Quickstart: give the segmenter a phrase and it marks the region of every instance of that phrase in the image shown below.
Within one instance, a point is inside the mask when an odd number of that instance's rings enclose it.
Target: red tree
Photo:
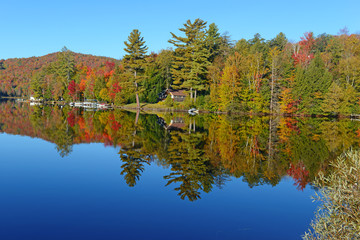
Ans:
[[[305,34],[304,32],[304,37],[301,37],[301,41],[297,44],[294,45],[293,53],[292,58],[293,58],[295,62],[294,61],[295,66],[299,64],[304,67],[307,67],[312,59],[314,58],[314,54],[312,52],[314,46],[315,40],[312,32],[306,32]]]

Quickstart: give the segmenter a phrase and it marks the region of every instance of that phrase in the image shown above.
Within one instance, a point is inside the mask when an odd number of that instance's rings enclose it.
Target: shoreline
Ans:
[[[282,117],[286,117],[309,118],[321,118],[342,119],[346,118],[351,119],[360,119],[360,114],[348,115],[336,115],[314,114],[300,114],[278,113],[266,113],[260,112],[256,113],[250,112],[231,112],[217,111],[201,110],[198,110],[198,114],[219,114],[241,116],[263,116]],[[148,107],[145,105],[152,104],[148,103],[140,103],[144,105],[139,108],[126,105],[119,105],[109,104],[109,109],[121,109],[129,111],[136,111],[138,110],[144,112],[154,112],[152,113],[160,112],[164,113],[181,112],[187,113],[189,110],[184,109],[169,107]],[[35,101],[25,100],[20,97],[1,96],[0,99],[5,100],[18,100],[19,102],[28,103],[48,104],[53,105],[64,105],[62,106],[69,105],[70,107],[70,102],[62,101]]]

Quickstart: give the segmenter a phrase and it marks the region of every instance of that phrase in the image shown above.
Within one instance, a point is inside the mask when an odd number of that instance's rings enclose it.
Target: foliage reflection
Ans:
[[[284,176],[291,176],[299,190],[303,190],[315,177],[320,171],[326,172],[330,161],[352,146],[359,146],[360,128],[359,122],[348,119],[331,119],[235,116],[227,115],[205,115],[191,116],[186,113],[160,114],[141,114],[137,118],[135,113],[118,110],[110,111],[87,111],[78,108],[45,106],[47,105],[30,106],[9,101],[0,104],[0,131],[3,132],[41,138],[54,143],[60,155],[64,157],[71,153],[73,144],[97,142],[118,148],[121,162],[121,173],[129,187],[134,187],[148,164],[154,163],[169,169],[169,173],[164,177],[167,186],[174,188],[180,198],[192,201],[199,199],[203,192],[209,193],[215,185],[220,188],[232,177],[240,178],[252,187],[264,184],[277,185]]]

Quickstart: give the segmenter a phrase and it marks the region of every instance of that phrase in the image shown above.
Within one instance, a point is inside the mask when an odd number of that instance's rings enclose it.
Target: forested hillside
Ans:
[[[41,58],[19,59],[8,59],[0,63],[0,88],[3,95],[32,96],[41,99],[64,99],[69,101],[87,99],[95,99],[119,105],[137,102],[155,103],[159,101],[160,93],[169,88],[182,90],[189,95],[183,103],[177,103],[169,99],[163,103],[169,106],[195,107],[212,111],[263,113],[276,113],[310,115],[341,115],[360,114],[360,34],[349,34],[345,27],[338,35],[322,34],[316,36],[311,32],[304,33],[299,42],[289,42],[284,33],[280,33],[272,39],[266,41],[259,33],[250,39],[231,40],[227,34],[221,34],[215,23],[210,24],[200,19],[192,21],[188,20],[175,34],[171,32],[169,42],[173,48],[162,50],[158,53],[148,53],[148,47],[139,30],[134,29],[123,46],[126,53],[122,60],[116,61],[112,59],[76,54],[65,48],[59,53],[51,54]]]
[[[56,64],[59,58],[60,52],[56,52],[43,56],[39,57],[23,58],[14,58],[3,60],[5,59],[0,60],[0,96],[28,96],[32,94],[30,87],[31,79],[39,72],[43,71],[52,64]],[[105,65],[107,61],[113,63],[117,60],[110,58],[106,57],[102,57],[84,54],[76,53],[72,53],[74,65],[80,68],[85,66],[91,69],[98,69]],[[65,48],[62,50],[66,50]]]

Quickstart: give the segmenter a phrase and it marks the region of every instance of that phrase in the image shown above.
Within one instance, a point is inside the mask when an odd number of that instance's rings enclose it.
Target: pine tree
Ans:
[[[4,70],[5,69],[4,62],[6,60],[1,59],[3,60],[0,60],[0,70]]]
[[[190,89],[195,89],[194,101],[196,102],[196,95],[197,91],[206,90],[206,81],[207,67],[211,64],[208,60],[210,56],[210,52],[206,45],[204,38],[205,37],[205,33],[200,32],[199,35],[195,41],[193,47],[191,63],[191,69],[189,73],[188,78],[183,84],[184,87]]]
[[[298,68],[296,73],[294,91],[295,95],[301,100],[300,106],[300,110],[306,113],[313,114],[318,114],[321,112],[320,108],[320,104],[332,82],[332,74],[326,70],[325,66],[319,54],[317,54],[310,64],[307,69]]]
[[[276,45],[275,47],[270,50],[269,59],[270,57],[271,67],[271,72],[270,91],[270,113],[274,113],[272,112],[276,109],[275,105],[276,106],[278,102],[278,94],[275,94],[276,85],[278,84],[279,73],[280,63],[280,58],[279,56],[281,52],[280,51]]]
[[[280,32],[274,39],[270,40],[269,45],[270,48],[275,48],[276,46],[278,50],[282,51],[285,47],[288,41],[284,33]]]
[[[44,79],[45,77],[44,72],[40,72],[36,74],[35,74],[31,80],[30,85],[31,89],[33,93],[34,98],[40,99],[38,98],[43,98],[44,86],[45,81]]]
[[[211,23],[213,24],[210,24],[208,29],[206,33],[206,47],[208,48],[210,53],[209,62],[212,62],[219,53],[222,40],[220,36],[219,30],[216,24],[215,23]]]
[[[185,33],[185,37],[176,36],[175,34],[171,33],[173,39],[168,41],[176,47],[174,61],[171,71],[173,78],[173,88],[178,89],[187,89],[191,91],[191,98],[192,96],[192,90],[195,89],[195,97],[196,95],[196,90],[203,90],[206,88],[205,82],[207,70],[209,63],[210,52],[206,45],[206,36],[205,32],[206,22],[200,19],[196,19],[194,22],[188,21],[184,24],[184,28],[180,28],[179,30]]]
[[[141,37],[141,33],[138,29],[134,29],[130,34],[128,38],[128,43],[126,40],[124,43],[126,47],[124,49],[128,54],[125,55],[124,58],[125,67],[131,70],[134,74],[134,83],[136,87],[135,91],[136,93],[136,98],[137,108],[140,108],[139,95],[138,90],[138,86],[141,81],[141,78],[138,78],[138,73],[139,73],[144,69],[145,59],[144,59],[147,52],[148,48],[145,44],[143,37]]]
[[[344,91],[339,85],[334,82],[333,82],[329,88],[329,90],[325,95],[324,100],[322,103],[321,107],[323,112],[328,113],[334,114],[336,115],[340,113],[343,113],[345,109],[347,104],[344,100]]]
[[[61,77],[61,81],[63,85],[63,90],[65,91],[70,81],[74,75],[76,70],[75,67],[75,63],[73,55],[73,53],[65,47],[63,47],[61,51],[58,55],[58,60],[55,66],[56,68],[56,73]]]

